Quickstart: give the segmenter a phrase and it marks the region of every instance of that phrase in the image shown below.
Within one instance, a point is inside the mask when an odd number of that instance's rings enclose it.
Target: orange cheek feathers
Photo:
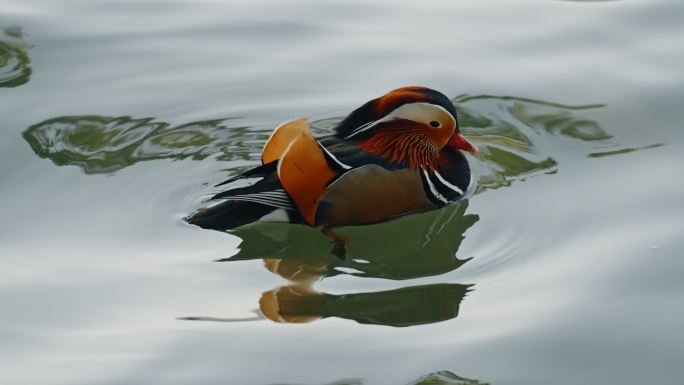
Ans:
[[[428,133],[428,135],[432,140],[436,147],[440,150],[446,146],[449,142],[451,138],[455,131],[455,126],[448,124],[450,125],[437,129],[426,125],[426,130]]]

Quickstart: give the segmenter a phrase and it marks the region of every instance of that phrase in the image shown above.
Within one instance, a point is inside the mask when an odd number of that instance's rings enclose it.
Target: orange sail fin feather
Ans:
[[[285,122],[278,126],[264,146],[262,153],[262,164],[267,164],[280,159],[283,154],[292,141],[300,134],[312,136],[310,126],[305,119],[300,118]]]
[[[302,216],[309,225],[316,226],[315,219],[320,197],[327,191],[327,185],[338,174],[329,165],[318,142],[310,132],[300,132],[284,152],[279,161],[277,175],[282,185],[294,202]]]

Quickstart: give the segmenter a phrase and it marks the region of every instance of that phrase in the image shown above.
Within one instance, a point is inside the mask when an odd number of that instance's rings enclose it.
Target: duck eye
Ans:
[[[441,126],[440,122],[435,120],[434,120],[429,123],[431,127],[437,128]]]

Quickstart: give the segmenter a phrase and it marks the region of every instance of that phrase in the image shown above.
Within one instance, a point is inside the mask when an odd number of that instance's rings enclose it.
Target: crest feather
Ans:
[[[380,97],[372,100],[366,103],[348,115],[336,128],[337,135],[344,137],[350,135],[353,131],[362,126],[383,118],[385,116],[397,108],[407,103],[414,103],[421,102],[434,104],[442,106],[456,118],[456,112],[455,107],[445,95],[435,90],[426,87],[416,86],[409,86],[395,89]]]

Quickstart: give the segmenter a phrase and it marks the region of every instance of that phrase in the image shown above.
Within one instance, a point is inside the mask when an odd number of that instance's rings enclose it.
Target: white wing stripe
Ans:
[[[229,197],[239,199],[239,198],[250,199],[257,199],[265,201],[270,201],[275,203],[290,204],[290,201],[286,199],[282,199],[270,197],[258,196],[243,195],[239,195],[237,196]]]
[[[255,195],[235,195],[237,196],[232,196],[227,198],[240,198],[259,199],[269,201],[287,203],[291,202],[288,199],[265,196]]]
[[[348,170],[352,168],[352,167],[348,165],[343,163],[339,160],[318,141],[317,142],[319,145],[331,159],[332,159],[341,167],[345,170]]]
[[[244,194],[247,195],[257,195],[268,196],[281,197],[286,198],[287,196],[284,191],[285,190],[277,190],[273,191],[267,191],[251,194]]]
[[[245,201],[259,203],[271,206],[287,209],[294,209],[291,203],[287,202],[281,202],[251,197],[243,196],[235,196],[227,198],[227,200],[240,201]]]
[[[279,190],[259,192],[260,193],[237,195],[226,197],[227,200],[242,201],[249,201],[287,209],[295,209],[289,197],[284,190],[280,189]]]

